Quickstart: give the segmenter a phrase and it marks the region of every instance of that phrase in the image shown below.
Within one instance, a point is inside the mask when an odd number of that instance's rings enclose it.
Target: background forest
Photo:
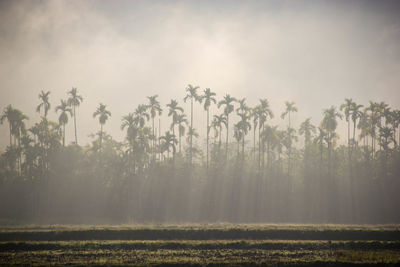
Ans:
[[[161,104],[157,95],[150,96],[132,112],[120,118],[114,118],[107,106],[101,103],[91,116],[99,122],[99,131],[92,134],[92,144],[80,146],[76,120],[80,105],[86,104],[77,89],[73,87],[58,105],[51,103],[51,93],[43,91],[39,94],[37,110],[42,119],[29,128],[24,125],[29,118],[11,105],[3,108],[0,122],[9,129],[9,144],[0,157],[0,218],[3,223],[23,222],[42,223],[146,223],[225,222],[249,223],[266,222],[315,223],[400,223],[400,197],[398,193],[400,186],[400,138],[399,133],[400,111],[393,109],[383,102],[356,103],[348,98],[338,107],[332,106],[322,110],[323,118],[319,125],[312,125],[310,117],[303,121],[298,129],[291,124],[291,115],[299,111],[295,102],[285,102],[285,113],[275,115],[267,99],[260,99],[258,105],[249,107],[245,100],[228,95],[218,96],[208,88],[204,90],[188,84],[184,98]],[[123,142],[116,141],[107,132],[107,123],[111,118],[121,120],[121,130],[127,134]],[[202,105],[207,124],[201,125],[193,121],[193,109],[195,105]],[[75,128],[74,142],[67,144],[65,140],[66,125]],[[344,145],[339,145],[339,136],[336,130],[339,123],[347,124],[347,136],[340,137]],[[280,117],[286,126],[281,128],[269,122],[273,117]],[[58,123],[48,119],[49,112],[55,112],[59,115]],[[191,110],[185,112],[181,106],[182,101],[190,103]],[[199,136],[197,128],[205,128],[206,136]],[[168,115],[168,121],[160,115],[164,113]],[[217,115],[210,116],[210,109]]]

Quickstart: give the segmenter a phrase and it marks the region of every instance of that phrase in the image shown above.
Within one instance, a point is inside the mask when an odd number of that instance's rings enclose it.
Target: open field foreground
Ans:
[[[197,226],[102,226],[90,227],[64,226],[38,227],[34,226],[1,228],[0,233],[0,266],[19,265],[35,265],[39,266],[56,265],[78,266],[83,265],[119,266],[132,265],[162,265],[166,264],[187,265],[255,265],[304,266],[361,265],[381,265],[394,266],[400,264],[400,230],[398,226],[347,226],[325,225],[320,226],[306,225],[301,226],[291,225],[219,225]]]

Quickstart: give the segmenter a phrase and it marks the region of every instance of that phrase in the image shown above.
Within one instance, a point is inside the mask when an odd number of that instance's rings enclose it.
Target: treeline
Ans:
[[[261,99],[256,107],[249,107],[244,99],[237,99],[227,94],[217,102],[216,94],[207,88],[202,93],[198,87],[188,85],[183,101],[190,102],[191,109],[188,115],[174,98],[164,107],[159,103],[157,95],[151,96],[132,113],[122,117],[121,130],[127,133],[125,140],[119,143],[102,129],[111,116],[111,112],[101,103],[92,115],[100,123],[100,131],[92,135],[91,145],[80,146],[78,142],[76,116],[83,99],[75,87],[69,92],[67,98],[53,109],[50,100],[50,92],[40,92],[38,110],[42,119],[27,130],[25,123],[29,118],[11,105],[4,108],[0,121],[9,127],[9,144],[0,158],[0,218],[2,223],[120,223],[240,222],[245,223],[268,222],[315,223],[400,223],[400,198],[398,192],[400,187],[399,110],[393,110],[385,103],[369,102],[365,107],[347,98],[339,108],[333,106],[323,110],[323,118],[319,126],[313,125],[308,117],[297,130],[292,126],[291,115],[298,110],[294,102],[285,102],[286,110],[280,116],[287,126],[283,129],[269,122],[275,115],[266,99]],[[206,119],[205,136],[200,137],[193,125],[193,105],[202,105]],[[342,121],[347,124],[347,145],[338,145],[337,124]],[[73,144],[65,144],[65,126],[73,118],[75,132]],[[159,131],[162,112],[167,112],[171,123],[166,132]],[[50,121],[46,115],[53,110],[60,116],[57,122]],[[195,140],[205,140],[205,146],[200,148]],[[218,114],[211,117],[210,108]],[[295,145],[301,137],[303,145]]]

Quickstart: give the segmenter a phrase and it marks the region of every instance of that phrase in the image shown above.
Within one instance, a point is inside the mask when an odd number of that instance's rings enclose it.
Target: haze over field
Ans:
[[[146,96],[157,94],[163,107],[174,97],[188,112],[189,104],[183,104],[184,90],[188,83],[215,91],[219,101],[226,92],[238,98],[246,97],[250,106],[257,104],[259,98],[267,98],[275,115],[284,111],[284,100],[295,101],[299,111],[294,118],[295,129],[308,116],[316,126],[321,121],[323,108],[340,105],[345,97],[352,98],[357,102],[366,105],[369,100],[384,101],[394,108],[400,108],[400,6],[399,1],[168,1],[17,1],[0,1],[0,110],[10,103],[29,116],[28,127],[41,118],[35,110],[39,102],[38,95],[41,90],[51,91],[50,98],[53,107],[49,115],[50,119],[58,121],[53,109],[72,87],[77,87],[84,99],[78,114],[78,134],[83,144],[90,143],[89,134],[99,131],[98,121],[91,117],[99,102],[106,103],[112,115],[104,130],[121,142],[126,134],[120,130],[121,117],[133,111],[138,104],[146,101]],[[198,142],[203,144],[205,115],[200,105],[195,105],[195,126],[203,138]],[[3,124],[0,128],[0,150],[4,151],[8,143],[8,128]],[[342,121],[339,125],[340,143],[346,143],[346,124]],[[67,144],[73,141],[73,125],[67,124]],[[283,121],[277,116],[271,123],[283,125]],[[210,111],[215,114],[215,107]],[[166,130],[166,122],[162,127]]]

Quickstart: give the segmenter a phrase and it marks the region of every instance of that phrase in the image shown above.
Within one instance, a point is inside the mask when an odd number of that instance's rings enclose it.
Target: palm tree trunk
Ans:
[[[350,150],[350,118],[348,118],[348,147]]]
[[[262,157],[261,166],[262,172],[264,172],[265,160],[265,153],[264,140],[262,140]],[[262,132],[264,132],[265,128],[264,127],[264,123],[262,127],[263,128]]]
[[[262,127],[260,124],[258,131],[258,172],[260,172],[261,162],[261,133],[260,135],[261,127]]]
[[[255,140],[256,138],[256,127],[254,123],[253,138],[253,160],[255,160],[256,155],[255,157],[256,151],[255,151],[256,149],[256,144],[255,146],[256,142]]]
[[[228,161],[228,146],[229,130],[229,116],[227,113],[227,125],[226,123],[227,127],[226,125],[227,129],[226,142],[226,156],[225,154],[226,160],[226,164]]]
[[[193,97],[191,97],[191,131],[193,131]],[[192,140],[193,134],[191,134],[190,137],[190,164],[192,164]]]
[[[101,124],[100,139],[100,150],[99,148],[100,156],[100,167],[102,164],[102,145],[103,129],[103,124]]]
[[[245,136],[243,132],[242,143],[242,165],[244,163],[245,157],[244,151],[245,145]]]
[[[152,161],[154,161],[155,157],[154,149],[155,147],[155,139],[156,141],[155,136],[154,122],[154,118],[152,115],[152,132],[153,136],[152,147],[151,155],[152,153]]]
[[[173,120],[173,124],[172,133],[173,131],[174,138],[176,138],[175,135],[175,125]],[[175,150],[173,150],[173,159],[175,156]]]
[[[76,120],[76,109],[74,104],[74,125],[75,139],[75,144],[78,145],[77,135]]]
[[[65,147],[65,122],[63,125],[63,147]]]
[[[209,166],[209,106],[207,109],[207,130],[206,128],[207,132],[206,150],[207,156],[206,155],[207,161],[206,165],[208,170]]]
[[[222,137],[222,125],[220,125],[219,136],[219,155],[221,151]]]
[[[9,135],[10,139],[10,148],[12,148],[12,125],[10,121],[9,123],[9,127],[10,137]]]
[[[159,132],[158,145],[160,152],[159,157],[160,155],[160,163],[162,160],[162,154],[160,144],[160,139],[159,139],[161,136],[161,120],[159,117],[159,130],[158,128]]]
[[[290,172],[291,160],[291,145],[290,143],[288,150],[288,176],[290,176]],[[289,138],[291,138],[290,136]]]
[[[270,166],[270,143],[267,139],[267,169],[269,172]]]
[[[180,123],[179,126],[179,152],[181,155],[181,135],[182,137],[180,129],[181,125]]]

